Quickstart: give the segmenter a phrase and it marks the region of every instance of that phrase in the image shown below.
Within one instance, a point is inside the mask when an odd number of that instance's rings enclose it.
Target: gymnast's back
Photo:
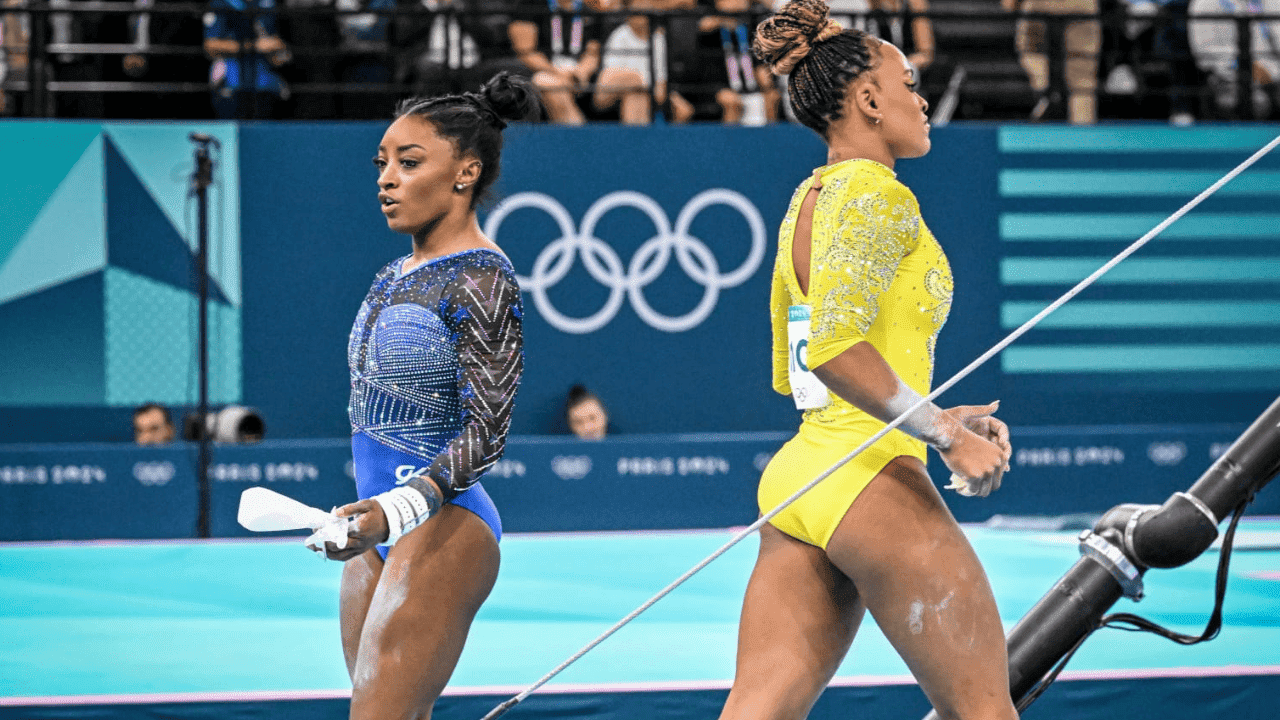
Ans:
[[[905,383],[922,396],[930,391],[936,339],[949,313],[954,281],[944,252],[922,219],[916,198],[888,167],[867,159],[851,159],[820,168],[797,189],[781,226],[771,294],[773,333],[773,387],[780,393],[789,394],[787,323],[789,306],[808,305],[812,314],[807,365],[816,368],[859,342],[870,342]],[[868,438],[885,425],[832,393],[828,406],[805,411],[804,423],[836,431],[849,431]],[[802,201],[813,187],[820,187],[812,218],[808,293],[801,292],[793,262],[793,242]],[[924,445],[903,435],[899,439],[913,448],[911,454],[924,457]]]

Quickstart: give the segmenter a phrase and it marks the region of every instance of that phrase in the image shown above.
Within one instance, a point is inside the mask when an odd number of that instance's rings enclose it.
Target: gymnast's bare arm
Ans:
[[[978,495],[985,495],[998,488],[1011,454],[1007,427],[993,416],[997,403],[986,406],[960,406],[944,411],[929,403],[911,414],[900,429],[935,447],[950,470],[974,485]],[[832,392],[886,424],[912,407],[920,398],[906,386],[870,342],[862,340],[812,371]]]

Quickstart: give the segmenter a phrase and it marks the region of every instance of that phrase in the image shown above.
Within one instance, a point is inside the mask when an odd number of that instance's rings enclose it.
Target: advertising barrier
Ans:
[[[744,526],[758,517],[755,494],[759,473],[788,436],[784,433],[730,433],[697,435],[634,435],[587,442],[561,436],[512,436],[504,456],[482,482],[500,510],[505,532],[660,530]],[[143,448],[120,444],[0,446],[0,503],[9,519],[0,529],[0,541],[171,538],[195,537],[197,502],[193,445]],[[1100,513],[1121,502],[1160,503],[1174,492],[1188,488],[1244,429],[1243,425],[1166,427],[1014,428],[1012,468],[999,491],[986,498],[968,498],[942,491],[953,513],[962,522],[985,522],[999,514],[1004,524],[1054,523],[1069,515]],[[341,439],[216,446],[210,472],[212,534],[217,537],[252,536],[235,522],[240,493],[249,486],[265,486],[323,510],[355,500],[349,444]],[[1264,491],[1249,509],[1250,514],[1280,515],[1280,492]],[[938,486],[944,485],[946,470],[933,455],[930,470]]]

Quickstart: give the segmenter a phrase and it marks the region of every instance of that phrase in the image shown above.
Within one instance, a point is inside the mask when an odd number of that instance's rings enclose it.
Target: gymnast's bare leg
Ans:
[[[499,546],[488,526],[475,514],[453,505],[444,505],[436,516],[400,540],[388,555],[385,565],[375,549],[347,562],[343,571],[340,608],[343,649],[353,686],[350,718],[357,720],[376,718],[430,718],[432,707],[455,668],[474,617],[496,582],[499,564]]]
[[[815,546],[796,540],[768,524],[761,529],[759,555],[747,588],[740,620],[735,680],[721,716],[722,720],[804,718],[834,675],[851,644],[865,612],[865,606],[854,584],[830,562],[825,553]]]
[[[1004,632],[989,581],[972,548],[918,458],[897,458],[862,492],[842,520],[827,547],[827,558],[854,583],[876,622],[908,666],[942,719],[1009,720],[1017,717],[1008,688],[1008,670]]]
[[[806,716],[844,658],[867,608],[908,666],[942,719],[1006,720],[1018,717],[1009,694],[1004,633],[990,586],[976,555],[917,458],[897,458],[863,490],[840,523],[825,552],[767,525],[761,531],[760,555],[748,585],[741,618],[735,680],[721,718],[725,720],[795,720]]]

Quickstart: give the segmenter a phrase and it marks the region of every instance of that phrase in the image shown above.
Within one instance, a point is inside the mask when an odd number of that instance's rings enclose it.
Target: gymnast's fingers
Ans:
[[[988,484],[987,490],[984,497],[994,492],[1000,488],[1002,483],[1002,478],[1007,466],[1001,466],[993,473]]]
[[[952,407],[944,411],[970,429],[976,432],[981,420],[991,415],[998,409],[999,401],[995,401],[987,405],[965,405]]]
[[[340,517],[349,517],[369,512],[375,507],[377,507],[377,503],[371,499],[366,499],[342,506],[334,510],[334,514]]]
[[[988,428],[988,437],[996,443],[1001,448],[1004,453],[1005,459],[1004,471],[1009,471],[1012,452],[1008,426],[997,418],[992,417],[987,420]]]

